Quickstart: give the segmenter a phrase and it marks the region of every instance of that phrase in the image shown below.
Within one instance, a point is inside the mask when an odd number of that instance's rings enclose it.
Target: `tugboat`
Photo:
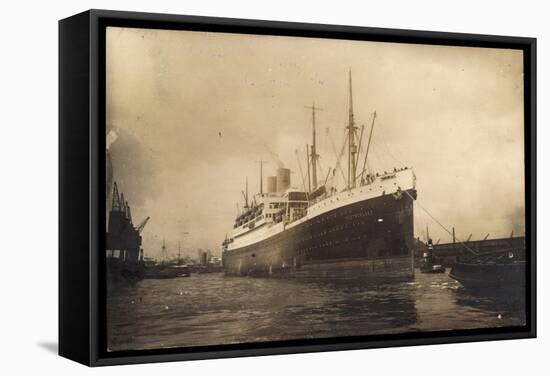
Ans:
[[[444,266],[440,264],[436,264],[436,259],[433,253],[433,244],[432,239],[428,239],[427,244],[427,250],[423,251],[422,257],[420,261],[420,271],[423,273],[445,273],[446,270]]]

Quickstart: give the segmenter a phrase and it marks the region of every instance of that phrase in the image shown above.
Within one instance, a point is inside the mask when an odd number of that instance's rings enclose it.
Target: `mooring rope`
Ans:
[[[417,201],[417,205],[434,221],[450,235],[453,236],[452,232],[450,231],[440,222],[424,207],[419,203]],[[456,240],[465,248],[470,252],[475,255],[479,254],[478,253],[466,245],[463,241],[456,237],[456,234],[454,237],[455,241]],[[410,194],[407,190],[403,191],[414,201],[415,200]]]

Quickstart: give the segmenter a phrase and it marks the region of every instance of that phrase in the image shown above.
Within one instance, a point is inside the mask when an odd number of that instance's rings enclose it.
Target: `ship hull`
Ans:
[[[123,261],[118,258],[106,258],[107,281],[109,286],[128,285],[133,285],[145,278],[145,267],[143,263],[139,262]]]
[[[225,274],[232,275],[350,278],[359,277],[385,278],[390,277],[406,278],[414,275],[413,254],[414,245],[413,236],[413,198],[417,193],[412,189],[399,196],[389,194],[343,206],[317,216],[263,240],[243,247],[223,252],[223,262]]]
[[[449,276],[458,281],[466,288],[493,288],[497,289],[501,288],[506,289],[513,288],[524,289],[526,280],[526,265],[525,261],[516,261],[518,262],[480,264],[458,263],[454,265]]]

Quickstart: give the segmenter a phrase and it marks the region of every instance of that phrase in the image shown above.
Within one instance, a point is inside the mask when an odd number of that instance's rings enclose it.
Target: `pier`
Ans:
[[[441,244],[435,244],[433,247],[433,252],[439,263],[447,267],[451,267],[459,260],[472,256],[472,253],[468,251],[467,247],[479,254],[497,251],[505,249],[511,249],[525,251],[525,236],[519,236],[517,237],[511,237],[491,239],[485,239],[460,242],[456,240],[453,242]],[[427,249],[427,245],[417,239],[415,253],[415,260],[418,261],[421,256],[423,251]]]

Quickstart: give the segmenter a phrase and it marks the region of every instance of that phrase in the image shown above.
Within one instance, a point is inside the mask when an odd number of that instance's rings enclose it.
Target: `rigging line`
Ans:
[[[450,235],[452,236],[452,232],[450,231],[440,222],[424,207],[420,204],[419,204],[417,200],[416,204],[434,221],[441,227]],[[454,236],[455,240],[456,240],[466,249],[470,252],[475,255],[479,254],[478,253],[466,245],[463,241],[456,237],[456,235]],[[403,190],[413,201],[414,199],[407,190]]]
[[[401,166],[405,166],[405,164],[394,155],[391,151],[387,143],[386,143],[384,139],[383,142],[386,148],[388,153],[394,160],[396,162]]]
[[[321,173],[321,176],[324,176],[325,174],[320,162],[320,157],[317,161],[318,163],[319,169]]]
[[[386,152],[382,146],[382,144],[377,144],[378,148],[373,146],[372,150],[373,158],[377,163],[376,165],[379,169],[391,171],[394,166],[395,168],[395,164],[393,160],[389,157],[387,152]]]
[[[318,167],[321,173],[321,175],[324,175],[323,168],[322,170],[321,161],[320,163],[322,156],[320,153],[316,153],[318,154],[317,163],[318,161]],[[320,148],[316,147],[316,151],[317,150]]]
[[[306,197],[307,201],[309,201],[309,197],[305,183],[305,179],[303,174],[302,167],[300,161],[298,150],[296,149],[295,151],[298,165],[300,172],[304,189],[304,192],[306,192]]]
[[[386,140],[387,140],[384,127],[380,128],[379,126],[380,129],[379,134],[379,138],[382,142],[391,158],[401,166],[406,166],[406,165],[402,160],[398,159],[394,153],[391,150]]]
[[[363,136],[365,126],[366,125],[362,124],[361,128],[360,139],[357,154],[356,162],[356,166],[359,166],[359,160],[360,162],[362,144]],[[368,122],[370,122],[373,115],[374,114],[370,114],[369,117]]]
[[[338,157],[337,162],[337,166],[340,170],[342,174],[342,177],[343,181],[346,185],[347,187],[347,180],[346,175],[342,167],[342,165],[341,161],[345,151],[347,144],[347,140],[348,136],[346,133],[344,136],[344,140],[342,146],[342,148]]]
[[[364,129],[365,127],[363,123],[361,127],[361,128],[359,144],[358,143],[357,155],[355,159],[355,166],[358,166],[359,161],[361,152],[361,148],[362,144]]]
[[[326,186],[329,178],[330,176],[331,168],[329,167],[324,183],[324,186]]]
[[[339,155],[337,152],[336,147],[334,143],[334,140],[329,136],[333,150],[334,153],[337,159],[336,160],[336,166],[340,171],[342,175],[343,180],[345,183],[346,179],[345,174],[340,163],[340,161],[343,155],[345,149],[346,143],[347,135],[345,134],[342,148]]]
[[[365,168],[367,165],[367,160],[369,152],[372,139],[372,136],[376,118],[376,112],[375,110],[372,116],[372,119],[370,132],[364,159],[363,166],[361,173],[356,177],[354,178],[356,179],[360,176],[362,181],[364,173],[365,172]]]

